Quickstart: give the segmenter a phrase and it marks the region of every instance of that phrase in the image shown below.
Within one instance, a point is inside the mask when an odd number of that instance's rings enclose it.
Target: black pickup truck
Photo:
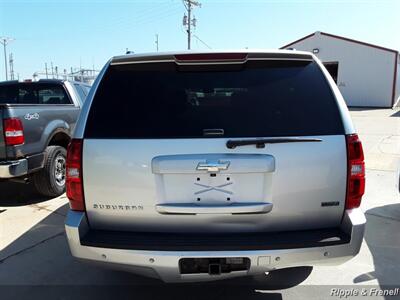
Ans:
[[[22,182],[32,182],[37,191],[42,195],[54,197],[62,194],[65,190],[66,148],[69,143],[83,103],[91,87],[85,83],[50,79],[33,82],[8,81],[0,83],[0,181],[10,180]]]

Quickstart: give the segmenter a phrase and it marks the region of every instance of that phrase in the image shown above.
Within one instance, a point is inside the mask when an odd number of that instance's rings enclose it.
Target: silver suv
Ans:
[[[88,96],[67,154],[67,194],[71,207],[66,220],[66,231],[72,255],[80,259],[123,269],[169,282],[211,280],[261,273],[287,267],[343,263],[358,254],[362,242],[366,220],[359,206],[365,187],[363,150],[340,92],[321,62],[311,53],[295,51],[235,52],[191,52],[117,56],[111,59],[102,70]]]

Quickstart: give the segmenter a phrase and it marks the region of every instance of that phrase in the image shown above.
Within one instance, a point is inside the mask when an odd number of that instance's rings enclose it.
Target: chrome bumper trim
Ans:
[[[12,178],[22,176],[27,174],[28,172],[28,163],[27,159],[19,159],[21,160],[10,161],[0,162],[0,178]]]

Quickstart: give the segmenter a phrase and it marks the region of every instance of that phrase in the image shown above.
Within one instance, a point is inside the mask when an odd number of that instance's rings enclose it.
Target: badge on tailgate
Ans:
[[[196,170],[211,172],[213,173],[218,172],[222,170],[226,170],[229,168],[230,162],[228,161],[223,161],[220,160],[216,161],[212,161],[200,162],[197,166]]]

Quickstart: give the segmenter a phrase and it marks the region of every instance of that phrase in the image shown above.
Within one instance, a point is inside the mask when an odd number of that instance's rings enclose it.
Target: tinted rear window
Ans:
[[[62,85],[58,84],[44,83],[17,83],[13,84],[8,84],[0,85],[0,103],[17,104],[71,104],[71,103]]]
[[[217,66],[210,67],[198,66],[184,67],[171,63],[119,65],[110,66],[99,85],[90,110],[85,132],[85,138],[202,138],[206,129],[223,129],[224,137],[251,137],[329,135],[344,134],[343,127],[336,102],[329,86],[317,64],[309,61],[250,61],[243,65]]]

